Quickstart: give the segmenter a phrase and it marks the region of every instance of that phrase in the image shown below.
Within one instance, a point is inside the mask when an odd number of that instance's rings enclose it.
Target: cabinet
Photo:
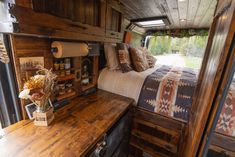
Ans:
[[[109,37],[122,39],[123,37],[123,19],[124,19],[123,16],[122,11],[123,13],[122,6],[122,5],[116,1],[112,0],[108,0],[107,2],[106,13],[106,36]]]
[[[127,111],[117,123],[112,126],[110,130],[105,134],[103,139],[98,142],[91,152],[86,155],[88,157],[101,157],[99,156],[106,157],[127,157],[128,153],[128,145],[130,129],[131,124],[130,126],[131,115],[129,111]]]

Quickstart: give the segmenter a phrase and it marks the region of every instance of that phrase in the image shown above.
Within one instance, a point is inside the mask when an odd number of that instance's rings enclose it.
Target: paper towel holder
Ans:
[[[57,53],[58,52],[58,48],[56,47],[51,47],[51,52],[53,53]]]

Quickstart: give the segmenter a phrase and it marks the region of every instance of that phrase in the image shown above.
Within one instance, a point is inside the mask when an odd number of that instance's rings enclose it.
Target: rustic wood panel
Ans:
[[[211,48],[207,48],[208,51],[206,53],[208,56],[206,64],[204,67],[204,72],[200,74],[199,78],[202,78],[201,83],[199,88],[197,92],[198,94],[197,98],[193,105],[197,106],[193,112],[196,113],[191,116],[189,126],[189,131],[190,135],[187,142],[186,147],[186,156],[194,156],[196,152],[199,145],[200,140],[202,136],[204,128],[205,128],[206,120],[211,109],[212,103],[216,95],[216,91],[218,90],[218,87],[220,80],[228,75],[224,73],[224,76],[221,76],[222,72],[226,66],[225,62],[229,61],[229,65],[231,66],[232,58],[229,49],[234,33],[234,18],[235,2],[234,0],[230,8],[224,12],[219,16],[215,18],[215,22],[213,23],[215,28],[214,34],[209,34],[209,39],[213,38],[211,44]],[[226,84],[226,83],[222,84],[220,94]],[[205,145],[206,137],[205,137],[203,141]],[[211,123],[207,126],[211,125]]]
[[[69,104],[55,113],[55,119],[51,125],[47,127],[37,127],[32,122],[26,121],[21,122],[3,130],[4,134],[0,140],[0,144],[5,146],[0,148],[1,157],[7,157],[12,156],[17,157],[24,156],[39,157],[37,156],[50,157],[54,157],[61,156],[65,157],[78,156],[84,156],[96,143],[113,124],[119,120],[119,119],[128,109],[133,100],[128,98],[102,91],[98,91],[98,92],[89,96],[77,98]]]
[[[15,16],[19,23],[18,22],[17,26],[13,32],[15,33],[25,35],[23,34],[28,34],[36,36],[42,36],[54,38],[61,38],[77,40],[96,41],[119,42],[123,39],[115,36],[111,38],[107,37],[105,37],[105,29],[100,27],[96,27],[78,22],[74,22],[70,20],[63,19],[58,17],[47,14],[41,13],[37,13],[29,9],[23,7],[15,6],[11,9],[11,13]],[[32,16],[27,17],[26,14]],[[39,20],[34,20],[36,19],[41,19]]]
[[[187,0],[183,1],[173,0],[138,0],[134,1],[130,0],[120,0],[120,1],[124,6],[124,14],[129,20],[142,18],[149,17],[162,16],[167,15],[171,23],[172,24],[168,27],[172,29],[183,28],[209,28],[212,21],[217,1],[218,0]],[[163,29],[167,27],[165,27],[159,27],[156,29]],[[185,19],[185,21],[180,21],[180,19]]]
[[[228,151],[234,152],[235,154],[235,138],[231,136],[228,136],[218,133],[215,132],[213,135],[211,143],[211,145],[214,145],[222,148]]]
[[[235,155],[235,153],[222,148],[214,145],[210,145],[209,148],[209,149],[214,151],[218,153],[222,153],[219,155],[223,154],[224,156],[225,154],[229,157],[234,157]]]
[[[16,77],[19,89],[20,92],[23,88],[23,83],[25,80],[25,73],[21,71],[20,66],[19,58],[22,57],[33,57],[40,56],[44,57],[44,61],[45,67],[49,69],[53,68],[53,56],[51,52],[50,51],[50,40],[41,38],[37,38],[20,36],[15,36],[11,35],[11,42],[13,55],[14,65],[16,73]],[[25,101],[21,100],[21,104],[22,104],[21,108],[23,113],[23,119],[26,119],[27,115],[24,107],[25,105]]]
[[[186,124],[182,122],[169,118],[156,114],[137,108],[134,108],[133,112],[133,125],[131,133],[132,133],[132,139],[129,144],[136,148],[129,153],[133,155],[134,155],[139,151],[145,152],[150,154],[154,156],[177,156],[181,157],[183,152],[183,142],[185,139],[185,134]]]

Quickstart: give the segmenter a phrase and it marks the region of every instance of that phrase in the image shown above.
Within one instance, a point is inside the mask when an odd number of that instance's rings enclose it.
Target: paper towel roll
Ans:
[[[65,42],[54,41],[51,46],[52,47],[52,51],[55,58],[60,58],[71,57],[75,57],[84,56],[88,55],[88,45],[84,43]]]

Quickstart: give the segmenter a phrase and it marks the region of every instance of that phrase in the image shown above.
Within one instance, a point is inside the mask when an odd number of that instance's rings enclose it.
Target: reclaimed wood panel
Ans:
[[[133,102],[133,100],[128,98],[117,95],[100,90],[92,95],[77,98],[68,105],[62,108],[55,113],[55,119],[49,127],[37,127],[32,122],[26,123],[13,124],[10,129],[7,128],[3,130],[3,134],[0,140],[0,144],[5,146],[0,148],[1,157],[8,157],[12,156],[17,157],[24,157],[26,156],[37,157],[41,156],[46,157],[54,157],[61,156],[65,157],[78,156],[85,156],[86,153],[95,146],[96,142],[101,139],[105,132],[107,132],[120,118],[128,109]]]
[[[223,135],[224,134],[216,133],[216,131],[213,135],[211,143],[211,145],[213,145],[223,148],[225,150],[230,151],[235,153],[235,137]]]
[[[161,115],[149,112],[135,107],[133,111],[133,124],[131,134],[132,132],[132,140],[129,144],[136,148],[129,153],[133,155],[139,154],[136,152],[141,151],[141,155],[143,152],[151,154],[153,156],[176,156],[181,157],[183,152],[184,145],[183,144],[184,139],[185,141],[185,136],[186,124],[182,122],[175,120],[171,118],[165,117]]]
[[[213,107],[216,108],[218,105],[219,99],[216,101],[216,96],[218,96],[217,98],[221,98],[221,94],[223,90],[226,85],[226,81],[220,88],[218,88],[223,78],[227,77],[228,71],[222,75],[223,71],[225,71],[228,62],[229,68],[232,64],[234,52],[233,54],[229,49],[234,35],[234,24],[235,26],[234,19],[235,1],[233,1],[232,5],[226,10],[216,17],[212,27],[214,30],[214,34],[209,34],[209,39],[211,39],[211,47],[207,49],[206,53],[208,57],[204,58],[207,59],[206,63],[203,67],[203,71],[198,78],[202,79],[200,83],[201,83],[197,92],[198,93],[196,101],[194,101],[193,106],[194,106],[194,110],[189,122],[189,131],[190,135],[186,144],[186,156],[195,156],[197,150],[204,130],[209,113],[213,109],[212,106],[213,101],[218,102],[216,106],[214,103]],[[203,144],[201,144],[201,152],[202,154],[203,146],[207,140],[207,137],[203,138]],[[218,89],[220,89],[220,93],[216,93]],[[212,122],[211,120],[208,126],[211,126]],[[208,137],[208,129],[206,135]]]
[[[187,0],[183,1],[173,0],[139,0],[135,1],[129,0],[120,0],[124,7],[124,15],[130,20],[143,18],[148,17],[162,16],[167,15],[171,23],[171,24],[168,28],[172,29],[185,28],[209,28],[211,24],[213,17],[217,1],[218,0]],[[180,19],[187,19],[184,21],[180,21]],[[162,29],[161,27],[157,27],[157,29]],[[165,28],[167,27],[163,27],[163,29]]]
[[[20,63],[19,61],[20,57],[40,57],[38,56],[44,57],[44,61],[45,67],[49,69],[53,68],[53,56],[50,50],[51,41],[47,39],[30,37],[21,36],[17,36],[11,35],[11,42],[13,55],[14,65],[16,73],[16,77],[19,90],[20,92],[23,88],[23,83],[25,80],[25,73],[21,71],[20,67]],[[25,119],[27,118],[27,114],[24,107],[26,104],[27,103],[23,100],[21,100],[21,104],[22,104],[21,108],[23,115],[23,119]]]

